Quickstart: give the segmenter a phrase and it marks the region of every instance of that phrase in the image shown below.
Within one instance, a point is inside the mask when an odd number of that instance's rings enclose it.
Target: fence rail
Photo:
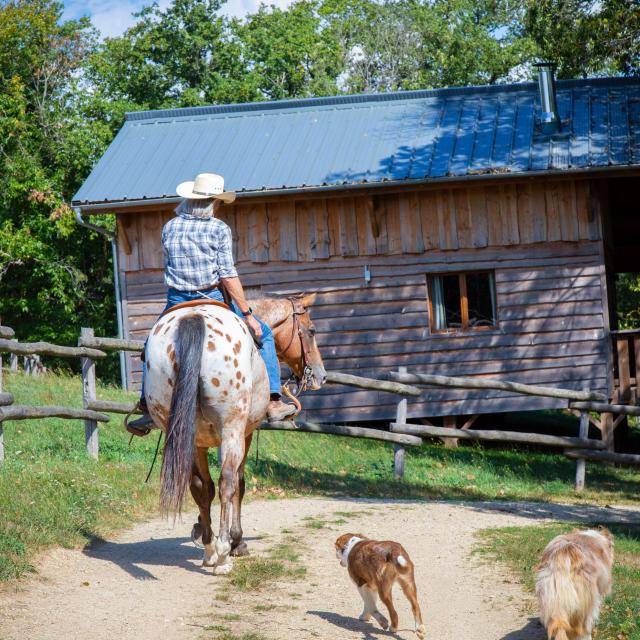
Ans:
[[[559,448],[569,457],[577,460],[576,490],[584,488],[585,460],[640,465],[640,455],[614,453],[602,450],[611,446],[615,423],[611,420],[605,423],[604,416],[640,416],[640,407],[621,404],[610,404],[604,395],[586,390],[580,391],[533,385],[488,378],[454,377],[408,372],[406,367],[400,367],[398,372],[390,372],[387,379],[368,378],[339,372],[327,372],[327,382],[397,394],[401,396],[397,406],[396,420],[389,426],[389,431],[355,426],[299,421],[295,422],[263,423],[260,429],[321,433],[373,439],[394,444],[394,474],[397,479],[404,476],[405,446],[421,446],[423,437],[436,437],[451,441],[457,439],[522,443]],[[492,389],[567,400],[567,408],[580,412],[579,437],[572,437],[496,430],[472,429],[472,419],[462,429],[409,423],[407,397],[417,397],[425,393],[424,385],[471,389]],[[76,347],[61,346],[45,342],[22,343],[13,339],[14,333],[10,327],[0,326],[0,353],[19,355],[41,355],[82,359],[83,409],[60,406],[39,406],[15,405],[12,394],[2,391],[1,356],[0,361],[0,461],[4,459],[3,421],[50,417],[84,420],[86,448],[89,455],[97,459],[99,450],[98,424],[110,421],[107,413],[126,414],[134,411],[135,404],[102,400],[96,397],[95,361],[114,351],[142,352],[144,342],[95,336],[92,328],[83,328]],[[603,439],[589,439],[588,434],[589,420],[601,428]],[[601,423],[589,416],[589,411],[600,413],[603,417]]]

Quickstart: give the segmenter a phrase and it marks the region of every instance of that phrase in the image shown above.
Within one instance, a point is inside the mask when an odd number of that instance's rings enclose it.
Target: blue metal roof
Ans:
[[[122,128],[73,199],[75,206],[175,197],[175,186],[203,171],[224,174],[227,188],[246,193],[343,187],[429,181],[483,175],[594,169],[640,165],[640,78],[606,78],[557,82],[557,102],[563,129],[557,135],[543,135],[537,124],[540,108],[537,85],[531,83],[279,101],[129,113]]]

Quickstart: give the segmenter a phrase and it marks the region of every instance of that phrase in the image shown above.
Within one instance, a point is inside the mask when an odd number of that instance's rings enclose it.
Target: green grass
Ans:
[[[620,525],[608,523],[592,523],[606,525],[615,536],[614,586],[612,596],[606,600],[601,612],[601,617],[594,640],[640,640],[640,525]],[[534,571],[544,548],[554,536],[570,531],[575,528],[585,529],[588,525],[572,523],[554,524],[546,525],[489,529],[479,532],[480,544],[478,551],[499,559],[507,564],[516,574],[524,586],[530,591],[534,591]]]
[[[155,436],[135,440],[131,447],[122,425],[123,416],[113,415],[111,422],[100,427],[100,460],[96,463],[86,457],[82,422],[57,419],[8,422],[4,424],[6,460],[0,467],[0,581],[15,579],[30,571],[32,552],[51,546],[77,546],[157,511],[157,467],[148,486],[143,483],[154,452]],[[449,449],[434,443],[407,451],[405,482],[392,480],[392,451],[389,444],[330,436],[268,431],[259,433],[259,461],[255,462],[256,436],[247,463],[247,497],[272,498],[299,495],[347,496],[373,498],[434,498],[460,500],[515,499],[577,501],[573,488],[575,463],[557,455],[514,449],[483,448],[475,445]],[[13,393],[18,404],[60,404],[81,407],[81,379],[65,375],[49,375],[35,379],[5,372],[5,389]],[[578,497],[581,501],[601,503],[636,502],[640,489],[640,471],[587,464],[587,490]],[[116,388],[99,386],[98,398],[123,401],[136,399],[134,394],[125,394]],[[217,475],[214,450],[210,457],[214,479]],[[336,516],[351,516],[351,512],[336,512]],[[309,527],[323,526],[319,521]]]

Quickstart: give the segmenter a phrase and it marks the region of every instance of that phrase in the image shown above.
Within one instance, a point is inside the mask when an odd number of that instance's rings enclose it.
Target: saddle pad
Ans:
[[[214,300],[206,299],[197,299],[199,300],[186,301],[173,306],[168,309],[162,313],[160,317],[179,309],[192,307],[204,305],[215,305],[223,308],[229,310],[231,310],[229,306],[225,303]]]

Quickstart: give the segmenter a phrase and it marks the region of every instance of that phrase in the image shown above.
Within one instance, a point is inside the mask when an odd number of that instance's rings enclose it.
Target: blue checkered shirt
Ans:
[[[179,214],[164,225],[162,233],[162,243],[165,262],[164,280],[167,286],[183,291],[193,291],[210,288],[218,282],[220,278],[228,278],[237,276],[232,253],[232,238],[229,226],[217,218],[204,219],[184,214]]]

